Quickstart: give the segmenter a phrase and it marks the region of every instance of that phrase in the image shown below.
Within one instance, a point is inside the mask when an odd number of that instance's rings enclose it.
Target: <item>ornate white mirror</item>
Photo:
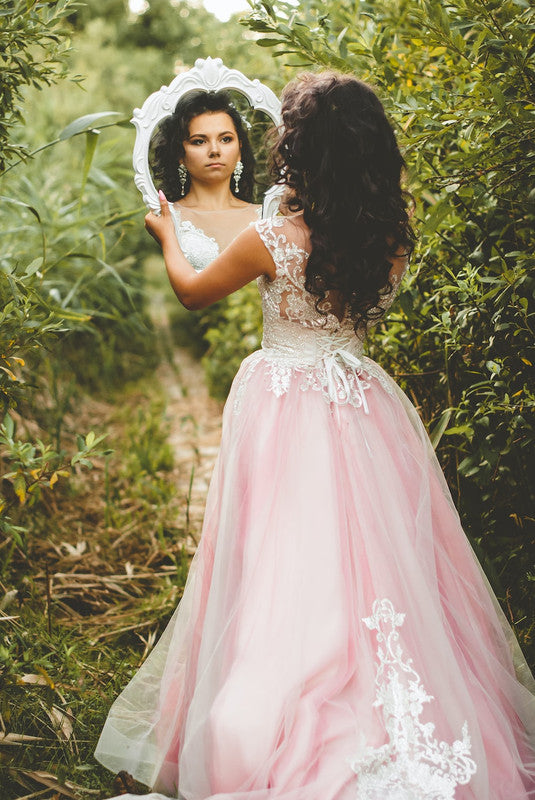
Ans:
[[[135,109],[132,121],[137,131],[133,156],[135,182],[142,195],[144,202],[149,209],[158,212],[160,207],[157,190],[161,183],[161,164],[155,169],[155,142],[158,142],[159,132],[174,116],[178,101],[204,93],[228,93],[233,114],[237,113],[243,122],[242,131],[248,137],[261,116],[270,124],[280,125],[280,102],[273,91],[256,79],[251,80],[237,70],[227,68],[220,58],[197,59],[193,68],[176,76],[168,86],[164,86],[147,98],[141,109]],[[267,190],[262,198],[258,198],[257,202],[262,202],[263,216],[277,212],[282,187],[276,186]],[[207,235],[205,244],[208,252],[203,256],[206,264],[217,254],[217,250],[209,256],[211,237]],[[177,156],[176,164],[172,167],[174,180],[178,174],[177,169],[179,165]],[[234,173],[236,189],[234,193],[238,199],[238,184]],[[181,175],[181,185],[184,192],[185,177]],[[154,184],[159,170],[158,187]],[[180,214],[175,205],[175,213]]]

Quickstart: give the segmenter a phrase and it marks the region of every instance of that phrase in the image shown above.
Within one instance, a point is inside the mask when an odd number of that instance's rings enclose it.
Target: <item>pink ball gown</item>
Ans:
[[[303,284],[307,255],[302,228],[288,217],[256,222],[256,229],[276,264],[276,280],[258,279],[264,314],[263,348],[243,361],[225,406],[221,447],[208,496],[203,532],[180,605],[153,652],[111,708],[95,756],[112,771],[125,770],[154,789],[149,798],[173,797],[188,800],[526,800],[535,796],[533,679],[468,542],[422,423],[406,396],[377,364],[364,356],[350,319],[320,314]]]

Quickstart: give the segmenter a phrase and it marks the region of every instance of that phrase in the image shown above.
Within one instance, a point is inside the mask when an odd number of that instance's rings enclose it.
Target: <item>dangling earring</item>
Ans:
[[[239,160],[236,165],[233,174],[234,179],[235,183],[235,190],[237,195],[239,192],[239,182],[244,168],[243,164],[241,160]]]
[[[178,174],[181,190],[181,196],[185,195],[185,186],[187,179],[188,173],[187,169],[183,164],[179,164],[178,170]]]

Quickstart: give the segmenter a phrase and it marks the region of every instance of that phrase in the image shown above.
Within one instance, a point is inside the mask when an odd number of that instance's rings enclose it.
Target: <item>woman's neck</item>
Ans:
[[[220,185],[211,184],[209,186],[197,183],[193,183],[187,195],[178,202],[181,206],[198,210],[211,211],[222,210],[239,207],[246,204],[241,200],[235,197],[230,190],[228,183],[226,182]]]

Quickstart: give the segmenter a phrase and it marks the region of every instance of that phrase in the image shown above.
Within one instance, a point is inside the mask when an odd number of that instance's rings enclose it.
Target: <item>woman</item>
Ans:
[[[252,203],[255,161],[243,119],[225,91],[207,92],[201,90],[189,92],[179,100],[173,114],[162,122],[154,141],[151,162],[156,185],[161,186],[171,206],[177,237],[183,252],[195,269],[202,270],[251,222],[259,218],[261,207]]]
[[[201,274],[196,274],[177,246],[165,196],[160,217],[148,214],[145,225],[161,244],[169,278],[178,298],[189,308],[204,307],[257,277],[264,307],[263,349],[244,360],[225,406],[221,450],[209,493],[202,537],[179,609],[146,663],[112,708],[96,756],[111,769],[124,769],[166,795],[194,800],[520,800],[535,797],[535,758],[527,732],[535,719],[533,696],[515,677],[509,642],[512,635],[467,541],[422,424],[410,402],[378,365],[361,354],[366,331],[390,303],[413,244],[406,202],[399,184],[403,161],[380,102],[368,86],[348,76],[328,73],[301,76],[283,92],[283,129],[274,150],[276,177],[289,191],[289,216],[256,222]],[[516,645],[513,654],[526,684],[532,679]]]

